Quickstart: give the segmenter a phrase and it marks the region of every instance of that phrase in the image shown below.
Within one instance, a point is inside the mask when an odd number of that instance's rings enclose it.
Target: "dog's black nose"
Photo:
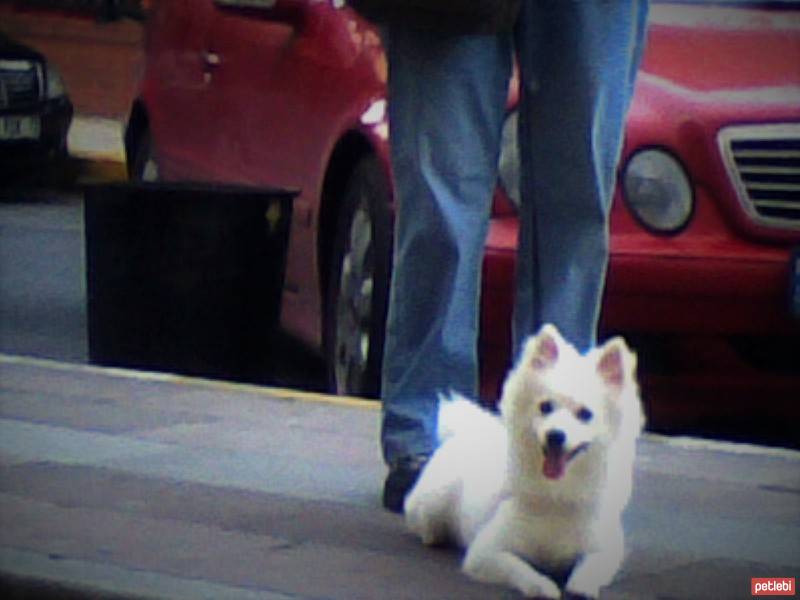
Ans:
[[[548,448],[555,449],[559,449],[563,447],[566,441],[566,436],[564,432],[560,430],[549,430],[546,435],[546,443]]]

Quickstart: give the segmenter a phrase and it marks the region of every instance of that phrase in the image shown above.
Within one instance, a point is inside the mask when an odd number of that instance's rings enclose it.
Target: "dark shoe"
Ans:
[[[383,507],[390,511],[402,515],[405,498],[418,479],[420,474],[428,460],[429,456],[416,456],[402,459],[390,466],[389,472],[385,481],[383,493]]]

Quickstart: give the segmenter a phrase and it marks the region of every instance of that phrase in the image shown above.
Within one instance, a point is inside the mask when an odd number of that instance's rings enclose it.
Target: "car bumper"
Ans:
[[[664,240],[642,232],[612,236],[612,248],[601,320],[601,334],[618,333],[639,338],[709,340],[751,337],[762,340],[781,338],[788,340],[800,339],[800,320],[792,316],[789,298],[792,246],[770,246],[746,240],[699,235]],[[502,383],[502,377],[511,363],[511,324],[518,225],[515,217],[503,217],[492,221],[484,260],[480,350],[481,366],[481,397],[488,399],[496,398]],[[798,384],[797,377],[783,377],[787,389]],[[754,370],[756,380],[763,380],[763,373]]]
[[[797,321],[791,317],[789,308],[790,254],[789,249],[773,249],[748,256],[694,256],[613,254],[608,276],[607,295],[604,305],[603,326],[610,330],[654,333],[769,334],[800,332]]]
[[[800,335],[800,321],[792,315],[790,300],[792,245],[768,245],[738,238],[707,234],[686,235],[671,239],[657,238],[645,232],[613,235],[602,320],[603,330],[629,333],[688,334]],[[510,342],[509,324],[513,304],[514,270],[518,224],[514,217],[493,220],[487,247],[484,267],[483,344],[500,348]]]

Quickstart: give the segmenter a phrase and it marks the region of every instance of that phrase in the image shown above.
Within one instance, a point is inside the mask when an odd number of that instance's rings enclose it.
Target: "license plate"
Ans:
[[[790,278],[789,296],[790,306],[790,310],[794,317],[800,318],[800,248],[796,248],[791,255]]]
[[[34,140],[39,139],[41,130],[41,123],[39,117],[35,116],[21,116],[14,115],[10,116],[0,117],[0,140],[17,140],[30,139]]]

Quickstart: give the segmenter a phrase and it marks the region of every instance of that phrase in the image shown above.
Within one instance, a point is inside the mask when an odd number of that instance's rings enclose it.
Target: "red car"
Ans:
[[[603,322],[605,332],[622,332],[640,343],[645,364],[657,382],[659,372],[699,371],[718,359],[734,379],[747,369],[768,369],[771,379],[799,389],[798,368],[800,293],[796,247],[800,247],[800,2],[682,2],[653,4],[648,44],[631,113],[612,217],[612,252]],[[286,330],[326,354],[335,391],[368,396],[377,393],[390,264],[392,205],[386,117],[386,61],[376,31],[339,0],[184,0],[154,2],[148,18],[145,74],[126,129],[126,146],[131,177],[273,185],[303,190],[295,203],[281,319]],[[510,316],[516,235],[512,110],[485,262],[481,349],[484,395],[491,398],[509,360]]]

